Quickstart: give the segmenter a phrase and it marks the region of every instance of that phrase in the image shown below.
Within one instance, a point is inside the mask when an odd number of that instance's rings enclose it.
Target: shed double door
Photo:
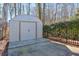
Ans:
[[[32,39],[36,39],[36,24],[33,22],[21,22],[21,28],[20,32],[21,30],[20,36],[21,40],[27,40]]]

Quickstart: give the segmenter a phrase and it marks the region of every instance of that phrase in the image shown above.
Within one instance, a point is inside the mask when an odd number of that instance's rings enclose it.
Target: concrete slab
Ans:
[[[10,42],[9,45],[8,49],[9,47],[9,49],[14,48],[20,47],[23,46],[32,45],[38,43],[40,43],[48,41],[48,39],[40,38],[42,39],[38,39],[26,40],[22,41]]]
[[[60,44],[54,43],[49,42],[46,38],[46,41],[45,39],[41,39],[39,40],[35,40],[32,42],[30,42],[30,43],[23,46],[19,46],[19,45],[15,47],[10,47],[9,45],[8,54],[10,56],[69,56],[73,55],[71,51],[65,46]],[[11,43],[13,44],[15,43]],[[15,45],[17,45],[16,43]],[[22,43],[23,45],[23,42]],[[25,44],[25,43],[24,42],[24,44]],[[12,46],[13,46],[14,45],[12,45]]]

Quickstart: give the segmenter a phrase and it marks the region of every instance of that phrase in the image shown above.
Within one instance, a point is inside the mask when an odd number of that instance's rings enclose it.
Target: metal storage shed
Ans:
[[[34,16],[24,15],[19,15],[15,17],[11,20],[9,22],[10,31],[9,36],[9,40],[10,42],[19,41],[27,40],[36,39],[42,38],[42,23],[38,18]]]

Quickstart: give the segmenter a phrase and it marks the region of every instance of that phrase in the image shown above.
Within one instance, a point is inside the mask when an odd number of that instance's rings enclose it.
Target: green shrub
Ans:
[[[51,27],[48,25],[44,25],[43,27],[43,31],[44,37],[48,37],[48,34],[51,33]]]
[[[74,20],[72,21],[60,23],[58,23],[50,25],[51,28],[52,26],[51,31],[52,36],[61,37],[75,40],[79,40],[79,20]]]

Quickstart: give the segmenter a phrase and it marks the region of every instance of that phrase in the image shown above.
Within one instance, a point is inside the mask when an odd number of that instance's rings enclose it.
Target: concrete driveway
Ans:
[[[8,51],[8,55],[11,56],[71,56],[74,54],[64,45],[58,44],[53,42],[53,43],[50,42],[46,39],[40,39],[36,40],[31,40],[31,42],[27,44],[27,42],[28,42],[30,41],[26,41],[19,43],[19,46],[17,42],[16,43],[10,43]],[[26,45],[20,46],[25,42]],[[14,45],[15,44],[15,47]]]

